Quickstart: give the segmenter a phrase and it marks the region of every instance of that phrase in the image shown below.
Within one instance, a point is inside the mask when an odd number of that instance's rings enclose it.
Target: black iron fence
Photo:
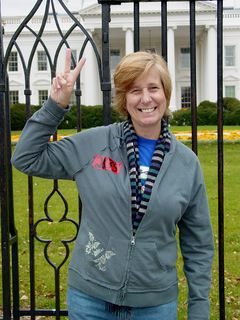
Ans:
[[[11,138],[8,77],[7,67],[10,55],[13,49],[17,52],[20,58],[23,70],[26,111],[26,119],[31,115],[31,75],[33,61],[38,45],[45,51],[51,72],[51,78],[55,75],[60,52],[63,47],[71,47],[70,40],[71,34],[76,31],[82,34],[84,38],[78,59],[83,55],[86,47],[90,43],[93,49],[98,66],[99,79],[103,96],[104,125],[110,123],[111,87],[110,66],[109,62],[111,9],[114,5],[120,5],[124,3],[132,3],[134,39],[134,51],[139,51],[141,42],[140,2],[153,2],[158,5],[161,13],[159,17],[160,24],[159,35],[161,39],[161,52],[166,61],[168,52],[167,41],[168,13],[168,4],[171,0],[134,1],[126,0],[97,0],[102,10],[102,52],[101,57],[92,38],[80,22],[77,14],[70,12],[63,0],[48,0],[44,2],[45,7],[39,30],[35,31],[29,23],[43,3],[43,0],[37,0],[33,8],[19,25],[10,40],[6,48],[3,48],[4,27],[0,13],[1,24],[0,43],[0,187],[1,223],[2,282],[2,311],[3,319],[19,319],[25,315],[35,320],[37,316],[54,317],[59,320],[61,316],[67,316],[67,310],[61,310],[61,293],[60,270],[68,259],[70,250],[69,246],[75,239],[80,219],[81,209],[80,198],[78,205],[78,217],[77,221],[68,217],[68,202],[59,187],[58,181],[53,181],[52,189],[44,202],[44,218],[35,221],[34,208],[36,201],[33,192],[33,178],[28,176],[28,189],[29,239],[28,243],[29,257],[30,308],[26,309],[22,308],[20,302],[19,254],[18,246],[21,230],[17,230],[15,224],[12,169],[10,164],[11,150]],[[219,263],[219,319],[225,319],[224,274],[224,205],[223,182],[223,105],[222,101],[223,91],[222,87],[223,79],[222,61],[223,31],[223,0],[218,0],[216,4],[217,28],[217,73],[216,77],[217,87],[218,127],[218,219]],[[60,240],[65,249],[64,257],[59,264],[54,263],[48,253],[52,240],[41,238],[36,231],[37,226],[42,222],[53,222],[49,210],[49,202],[54,195],[58,195],[63,203],[64,210],[59,222],[71,222],[76,229],[74,234],[69,240]],[[35,252],[36,240],[45,243],[44,250],[44,257],[54,272],[55,302],[55,309],[38,309],[36,302],[35,271]],[[197,131],[197,115],[196,94],[197,90],[196,69],[196,13],[195,6],[198,1],[191,0],[186,1],[189,5],[189,29],[191,72],[190,82],[191,86],[192,138],[192,148],[196,154],[198,150]],[[43,39],[46,25],[50,15],[54,20],[59,39],[54,55],[51,55]],[[33,40],[30,52],[27,59],[19,40],[21,34],[27,30]],[[78,120],[77,131],[81,130],[81,81],[78,77],[75,90]],[[62,31],[55,5],[59,5],[72,22],[66,33]],[[53,139],[58,139],[56,134]],[[73,59],[73,65],[77,62]]]

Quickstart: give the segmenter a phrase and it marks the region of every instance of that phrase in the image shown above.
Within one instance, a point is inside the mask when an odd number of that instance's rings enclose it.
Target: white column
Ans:
[[[205,63],[205,78],[204,76],[205,82],[205,99],[214,102],[216,102],[217,98],[217,38],[216,27],[214,26],[208,26],[207,29],[206,50],[206,56],[204,57]]]
[[[134,52],[134,47],[133,30],[130,28],[124,28],[123,31],[125,31],[125,53],[126,55],[130,53]]]
[[[82,103],[86,105],[95,105],[100,104],[103,102],[101,100],[99,75],[97,62],[95,54],[92,45],[88,41],[88,43],[85,49],[84,54],[83,56],[86,57],[86,62],[83,69],[84,72],[83,77],[84,84],[83,87],[83,101]],[[89,35],[92,37],[92,33],[88,30]]]
[[[168,67],[170,74],[172,82],[172,93],[170,103],[170,107],[171,111],[178,109],[176,103],[176,84],[175,65],[175,39],[174,30],[177,28],[173,27],[169,27],[168,29],[167,38],[167,43],[168,51],[167,55],[168,63]]]
[[[198,89],[197,102],[198,104],[202,101],[204,100],[204,94],[205,78],[204,80],[205,72],[205,53],[204,48],[205,50],[204,43],[204,37],[202,36],[201,35],[198,42],[199,50],[199,60],[197,74],[197,85]]]

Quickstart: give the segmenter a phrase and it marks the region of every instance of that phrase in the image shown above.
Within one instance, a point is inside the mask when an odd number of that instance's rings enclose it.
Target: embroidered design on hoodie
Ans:
[[[94,260],[93,260],[96,265],[97,268],[101,271],[106,271],[106,264],[109,259],[113,256],[117,254],[112,251],[108,251],[110,250],[104,252],[104,249],[100,247],[100,242],[96,241],[93,234],[90,231],[89,233],[89,241],[86,246],[85,251],[88,255],[93,255],[91,256],[98,257]],[[99,256],[102,252],[103,254]]]
[[[115,174],[119,174],[123,164],[121,162],[117,162],[110,158],[110,157],[99,155],[101,154],[96,154],[93,159],[92,163],[92,167],[97,170],[105,170],[113,172]]]

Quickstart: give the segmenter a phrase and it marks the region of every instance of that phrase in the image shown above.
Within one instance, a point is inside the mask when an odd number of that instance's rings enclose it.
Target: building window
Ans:
[[[180,51],[180,62],[181,68],[189,69],[190,67],[190,48],[181,48]]]
[[[8,69],[10,71],[18,71],[18,56],[16,51],[12,51],[14,52],[11,52],[9,56]]]
[[[225,97],[231,97],[235,98],[235,86],[225,86]]]
[[[38,64],[38,71],[47,71],[47,56],[45,51],[39,51],[37,52]]]
[[[235,66],[235,46],[225,46],[225,66],[230,66],[228,67]]]
[[[120,49],[111,49],[110,52],[110,67],[112,71],[115,70],[116,67],[120,60]]]
[[[10,105],[16,104],[19,103],[19,92],[16,90],[10,90],[9,93],[9,99]]]
[[[181,87],[181,108],[190,108],[191,106],[191,88],[189,87]]]
[[[40,106],[44,104],[43,103],[48,99],[48,90],[39,90],[38,93],[39,100],[39,104]]]
[[[76,67],[77,61],[77,50],[73,49],[72,51],[71,49],[71,55],[72,53],[71,60],[71,70],[72,70]]]

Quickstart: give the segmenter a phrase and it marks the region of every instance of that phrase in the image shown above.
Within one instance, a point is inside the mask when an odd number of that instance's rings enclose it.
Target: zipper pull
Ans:
[[[135,236],[132,236],[131,243],[132,246],[136,245],[135,244]]]

